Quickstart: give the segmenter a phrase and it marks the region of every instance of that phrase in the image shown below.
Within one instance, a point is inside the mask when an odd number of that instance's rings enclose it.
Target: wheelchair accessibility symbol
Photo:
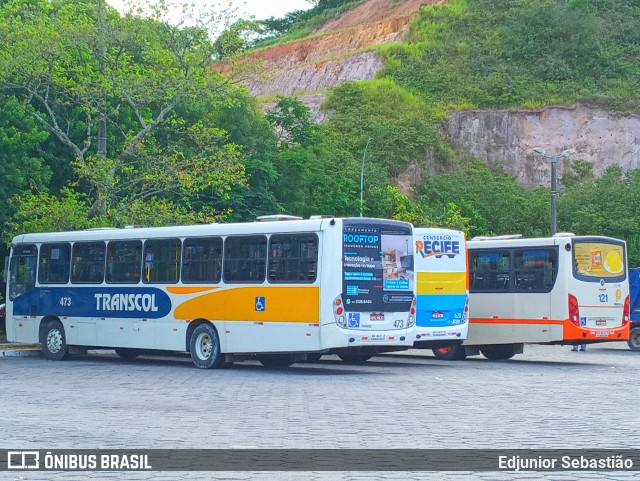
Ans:
[[[360,326],[360,313],[348,313],[348,327],[351,328],[359,328]]]
[[[258,311],[265,311],[265,297],[256,297],[255,300],[255,310]]]

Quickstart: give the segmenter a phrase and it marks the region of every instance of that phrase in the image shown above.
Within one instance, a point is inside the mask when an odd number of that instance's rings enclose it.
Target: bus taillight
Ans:
[[[630,297],[628,294],[625,299],[623,311],[623,315],[622,322],[623,320],[623,325],[629,322],[630,318]]]
[[[568,294],[569,318],[572,323],[579,327],[580,323],[580,318],[579,307],[578,302],[576,297],[571,294]]]

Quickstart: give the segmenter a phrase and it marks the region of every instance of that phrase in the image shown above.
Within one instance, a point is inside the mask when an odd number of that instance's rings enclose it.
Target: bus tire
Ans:
[[[493,360],[506,360],[512,358],[515,354],[515,349],[513,345],[493,345],[489,346],[486,346],[479,351],[488,359]]]
[[[142,354],[141,350],[137,349],[129,348],[114,348],[115,351],[118,356],[123,359],[128,360],[134,359],[138,357],[138,356]]]
[[[266,354],[257,356],[258,361],[266,368],[281,368],[288,367],[294,364],[295,360],[294,356],[290,354]]]
[[[226,362],[225,356],[221,354],[219,339],[217,332],[213,325],[208,323],[204,323],[197,326],[191,335],[190,342],[190,352],[192,360],[197,367],[202,369],[221,368],[225,366]]]
[[[462,360],[466,359],[466,352],[464,347],[457,345],[459,346],[448,346],[436,349],[433,349],[434,356],[440,360]]]
[[[47,322],[41,330],[41,335],[40,339],[43,354],[46,359],[57,361],[66,359],[69,353],[69,349],[66,340],[64,328],[61,322],[56,320]]]
[[[374,356],[370,354],[348,354],[344,353],[342,354],[338,354],[338,357],[344,362],[352,364],[360,364],[366,362]]]
[[[634,351],[640,351],[640,327],[636,327],[636,328],[631,329],[628,341],[627,342],[630,349]]]

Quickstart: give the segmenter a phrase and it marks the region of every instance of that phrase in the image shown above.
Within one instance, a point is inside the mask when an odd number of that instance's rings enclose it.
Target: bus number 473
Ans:
[[[62,297],[60,300],[60,305],[63,306],[71,306],[71,298],[69,297]]]

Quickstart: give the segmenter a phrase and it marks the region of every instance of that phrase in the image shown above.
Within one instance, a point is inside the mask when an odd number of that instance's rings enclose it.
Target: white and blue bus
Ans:
[[[221,367],[238,359],[256,358],[265,366],[283,366],[331,352],[348,361],[364,361],[377,352],[406,349],[413,344],[415,303],[413,292],[413,274],[401,265],[413,238],[411,224],[397,221],[362,218],[323,218],[278,220],[281,216],[266,216],[261,222],[146,228],[102,229],[69,232],[24,234],[13,239],[9,262],[7,290],[7,339],[12,342],[41,343],[44,356],[55,361],[66,358],[71,351],[89,348],[114,348],[119,356],[131,359],[147,350],[187,351],[199,368]]]
[[[466,240],[464,232],[440,228],[414,228],[415,249],[414,254],[414,264],[416,284],[416,335],[415,348],[432,349],[438,359],[457,359],[457,348],[467,337],[469,315],[468,311],[469,283]]]

